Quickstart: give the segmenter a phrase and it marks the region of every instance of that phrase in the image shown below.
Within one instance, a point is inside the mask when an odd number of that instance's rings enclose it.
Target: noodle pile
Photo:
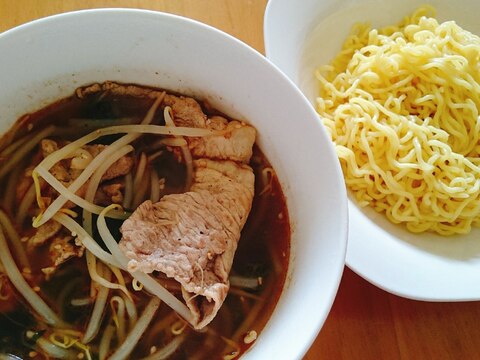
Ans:
[[[394,223],[404,223],[411,232],[431,231],[444,235],[469,232],[472,226],[480,225],[480,117],[480,38],[461,28],[453,21],[438,23],[431,8],[420,8],[397,25],[376,30],[364,24],[355,26],[340,52],[330,65],[320,67],[316,73],[320,86],[317,109],[336,147],[348,188],[352,191],[360,206],[370,206],[387,216]]]

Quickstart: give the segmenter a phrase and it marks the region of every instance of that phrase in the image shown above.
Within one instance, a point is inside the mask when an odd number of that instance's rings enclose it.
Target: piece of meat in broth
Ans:
[[[29,248],[33,248],[44,244],[50,239],[54,237],[62,228],[61,224],[53,220],[49,220],[49,221],[37,228],[33,236],[29,237],[27,241]]]
[[[171,95],[166,95],[164,101],[166,105],[171,106],[174,117],[174,122],[176,126],[180,126],[210,129],[224,131],[222,135],[211,136],[206,138],[202,137],[188,137],[186,138],[193,157],[223,160],[231,160],[246,163],[250,160],[256,135],[256,131],[252,126],[236,120],[229,121],[221,116],[206,117],[197,101],[191,98],[179,97]]]
[[[49,260],[50,265],[41,269],[44,274],[49,277],[57,270],[60,265],[72,258],[77,257],[82,257],[85,249],[83,245],[75,240],[62,226],[62,225],[54,220],[50,220],[39,227],[31,237],[23,238],[27,243],[27,247],[28,251],[33,251],[37,248],[49,243]]]
[[[254,194],[254,177],[252,169],[246,165],[230,161],[214,161],[207,159],[194,160],[194,182],[189,192],[164,196],[159,202],[153,204],[149,201],[143,202],[124,223],[121,229],[123,236],[119,246],[130,260],[129,269],[146,272],[159,271],[176,280],[181,284],[184,298],[193,315],[195,328],[202,328],[212,320],[225,299],[229,289],[228,277],[242,229],[250,211]]]

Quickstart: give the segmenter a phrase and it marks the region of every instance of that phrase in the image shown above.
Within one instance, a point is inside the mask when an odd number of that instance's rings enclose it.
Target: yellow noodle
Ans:
[[[346,183],[360,206],[369,206],[385,214],[391,222],[404,223],[411,232],[433,231],[445,235],[470,232],[472,226],[480,225],[480,38],[450,21],[438,24],[431,7],[421,7],[397,25],[375,30],[364,24],[355,25],[339,53],[329,65],[318,68],[315,74],[319,82],[319,96],[317,100],[317,109],[333,141],[344,172]]]

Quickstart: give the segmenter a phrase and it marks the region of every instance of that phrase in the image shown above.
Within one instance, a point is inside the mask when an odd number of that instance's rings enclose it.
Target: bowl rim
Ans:
[[[17,26],[0,33],[0,42],[11,36],[15,36],[20,32],[34,30],[36,26],[43,26],[52,21],[61,21],[70,20],[78,16],[87,16],[91,14],[113,15],[118,14],[131,14],[135,16],[159,16],[170,21],[186,23],[190,26],[194,26],[200,29],[204,29],[224,38],[228,41],[235,43],[235,46],[240,47],[251,56],[255,56],[257,61],[261,61],[264,65],[269,67],[271,72],[285,84],[284,86],[290,88],[290,91],[303,100],[305,107],[309,106],[309,111],[315,115],[315,111],[304,95],[298,88],[291,79],[286,76],[278,67],[258,51],[231,35],[210,25],[201,22],[197,20],[179,15],[159,11],[142,9],[126,8],[102,8],[78,10],[43,17]],[[341,223],[342,233],[338,235],[338,247],[337,251],[340,255],[334,264],[334,269],[335,278],[332,282],[333,286],[330,288],[330,292],[326,295],[329,299],[327,307],[317,317],[315,324],[316,331],[311,331],[310,336],[299,340],[297,339],[298,358],[300,358],[306,353],[313,342],[324,323],[333,304],[341,279],[343,272],[347,248],[348,217],[346,193],[344,188],[339,184],[339,193],[342,198],[339,204],[339,214],[342,214]],[[249,354],[253,354],[255,350],[255,345],[241,357],[243,358],[250,358]],[[337,175],[341,176],[341,171]],[[266,326],[263,331],[267,330]]]
[[[480,229],[472,229],[469,239],[462,235],[447,238],[459,244],[455,250],[453,244],[447,245],[438,243],[432,246],[425,243],[428,237],[436,236],[428,232],[417,243],[406,234],[401,238],[383,239],[391,244],[387,248],[378,241],[372,241],[376,237],[389,236],[390,226],[381,220],[377,226],[374,213],[359,208],[349,195],[349,237],[346,260],[346,265],[356,273],[374,285],[392,294],[414,300],[429,301],[471,301],[480,299],[480,288],[474,286],[480,279],[480,275],[473,275],[479,264],[480,245],[471,246],[472,237],[478,237]],[[303,8],[299,9],[289,0],[270,0],[267,6],[264,23],[265,45],[267,57],[278,65],[295,82],[299,83],[300,79],[294,77],[300,77],[301,66],[290,58],[282,57],[279,50],[278,22],[274,28],[273,16],[286,16],[286,11],[294,19],[300,16],[308,16],[303,20],[302,27],[296,26],[293,38],[304,45],[312,29],[329,16],[334,14],[338,15],[349,6],[348,10],[380,4],[382,2],[372,0],[354,1],[344,0],[340,2],[329,0],[322,2],[306,1]],[[455,17],[451,15],[458,6],[445,0],[432,0],[428,2],[437,10],[437,18],[443,21],[454,19],[458,23],[466,22],[472,25],[471,13],[461,18],[462,8],[458,9]],[[404,2],[385,2],[385,7],[389,6],[398,22],[403,17],[398,11],[409,13],[426,3],[415,0],[408,0]],[[356,21],[386,22],[378,16],[360,20],[351,19],[352,24]],[[461,253],[464,247],[474,248],[470,257]],[[471,0],[466,0],[468,5],[479,9],[478,3]],[[290,54],[295,52],[292,44],[288,43],[287,48]],[[459,277],[448,276],[451,270],[459,272]],[[480,27],[466,27],[462,25],[465,29],[479,31]],[[438,273],[441,269],[444,279],[440,282]],[[422,267],[422,263],[430,263],[430,268]],[[399,260],[407,255],[414,258]],[[433,246],[438,246],[441,250],[432,250]],[[396,234],[403,230],[392,230]],[[362,239],[357,235],[363,231]],[[455,254],[447,255],[448,250]],[[374,259],[384,257],[381,261]],[[383,8],[377,11],[382,14]],[[299,53],[294,56],[304,55]]]

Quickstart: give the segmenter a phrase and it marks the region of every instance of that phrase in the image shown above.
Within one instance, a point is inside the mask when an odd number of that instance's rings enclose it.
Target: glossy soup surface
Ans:
[[[183,342],[169,358],[176,359],[215,359],[237,352],[242,353],[253,343],[245,344],[244,336],[253,330],[259,334],[271,315],[280,295],[286,277],[290,245],[290,224],[285,199],[276,176],[262,175],[263,169],[272,167],[256,145],[250,165],[256,174],[255,195],[252,210],[241,235],[231,274],[244,277],[261,278],[261,285],[253,290],[232,286],[229,294],[221,309],[206,331],[197,332],[185,325],[165,304],[161,305],[154,319],[137,344],[130,358],[140,359],[165,346],[178,336],[183,336]],[[0,149],[30,133],[36,132],[50,124],[56,124],[57,130],[51,138],[64,142],[73,140],[91,131],[79,125],[85,119],[111,122],[117,119],[139,122],[151,105],[152,100],[127,96],[113,96],[105,93],[100,96],[92,96],[80,99],[75,96],[70,96],[34,113],[23,116],[0,142]],[[28,282],[56,313],[76,331],[84,332],[93,308],[93,303],[80,306],[72,304],[72,300],[89,298],[91,282],[86,266],[85,257],[71,259],[60,265],[51,277],[47,277],[41,269],[49,265],[48,245],[32,248],[23,242],[32,267],[24,276]],[[15,355],[23,359],[48,359],[36,343],[41,336],[48,339],[53,330],[38,318],[11,284],[5,274],[0,273],[0,353]],[[0,203],[22,238],[31,236],[34,231],[31,225],[31,216],[22,224],[14,222],[20,199],[8,200],[8,194],[24,175],[24,169],[38,161],[38,145],[18,165],[19,170],[10,172],[0,180]],[[184,167],[174,152],[167,151],[150,164],[166,181],[164,194],[181,192],[185,172]],[[109,327],[115,327],[115,317],[110,303],[101,319],[102,323],[98,335],[88,345],[91,359],[99,359],[98,349],[103,335]],[[150,296],[146,291],[132,291],[131,278],[125,273],[125,279],[140,315]],[[138,139],[134,148],[147,150],[154,139],[151,134]],[[109,220],[108,225],[115,238],[120,239],[119,227],[122,221]],[[171,281],[156,273],[159,280],[174,293],[179,291]],[[204,112],[209,115],[219,114],[206,103],[201,103]],[[158,111],[153,123],[163,124],[163,111]],[[114,350],[120,342],[114,330],[111,346]],[[108,144],[118,137],[112,136],[99,139],[101,143]],[[73,346],[72,354],[86,358],[84,353]],[[110,290],[110,298],[118,293]],[[139,155],[137,150],[135,157],[137,164]]]

